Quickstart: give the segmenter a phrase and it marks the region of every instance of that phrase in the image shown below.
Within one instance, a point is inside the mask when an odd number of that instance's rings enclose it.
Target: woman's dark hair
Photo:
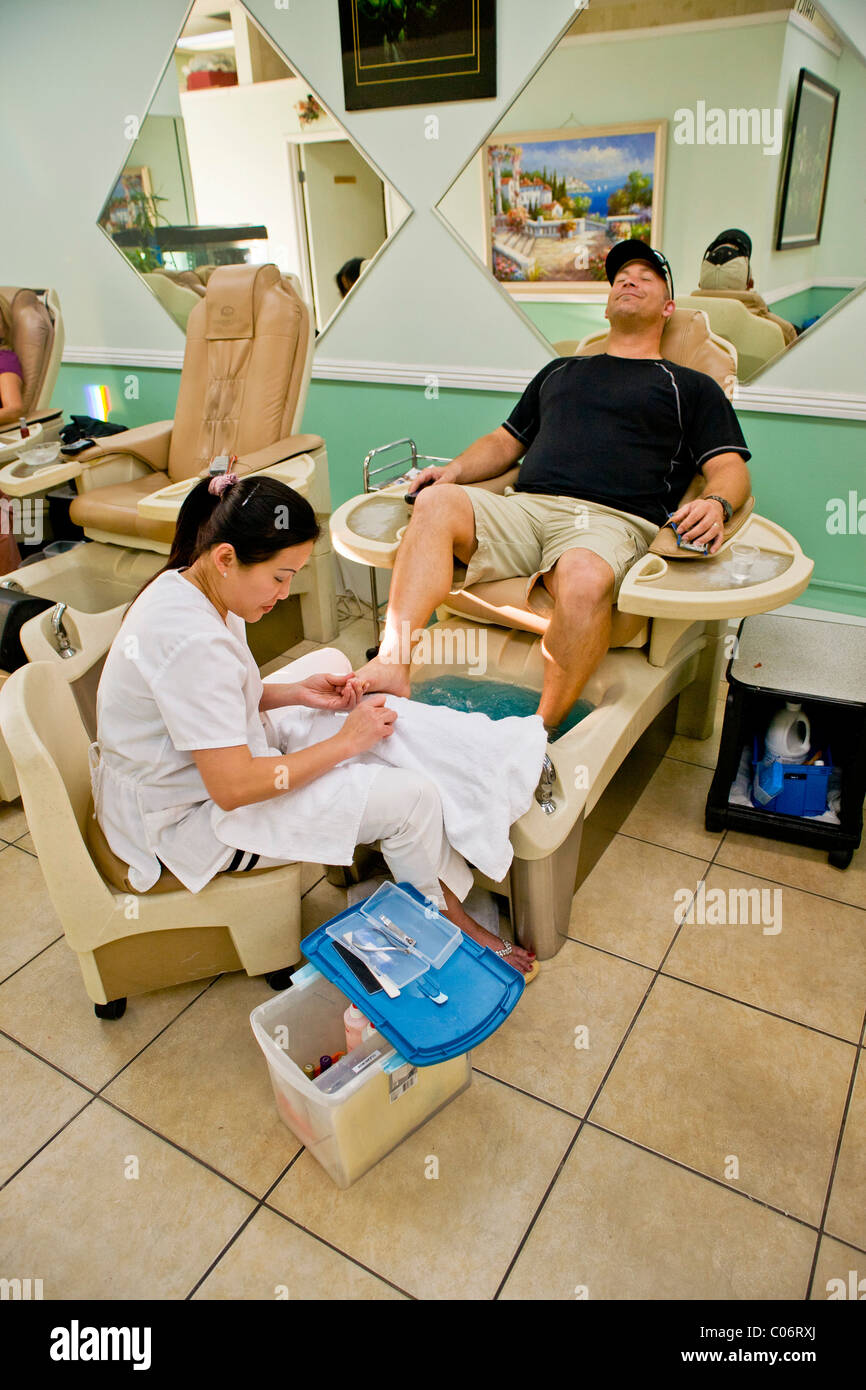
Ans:
[[[274,478],[250,475],[230,484],[218,496],[210,491],[211,478],[201,479],[189,493],[181,506],[170,554],[161,572],[189,567],[206,551],[220,543],[232,544],[240,565],[249,566],[266,561],[277,552],[319,538],[320,528],[310,503],[287,485]]]
[[[345,296],[359,277],[363,258],[355,257],[345,262],[334,276],[341,295]]]

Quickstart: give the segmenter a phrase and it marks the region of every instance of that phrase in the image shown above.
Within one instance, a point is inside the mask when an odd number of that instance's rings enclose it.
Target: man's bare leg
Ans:
[[[369,690],[408,696],[410,692],[410,665],[413,634],[422,630],[436,607],[450,591],[453,580],[453,556],[467,564],[476,547],[474,514],[471,502],[459,485],[442,483],[425,488],[418,496],[408,528],[399,547],[393,572],[383,635],[378,655],[356,672],[361,679],[369,683]]]
[[[440,879],[440,884],[447,903],[443,914],[475,941],[496,951],[506,944],[493,934],[487,931],[474,919],[465,912],[460,902],[449,888]],[[510,953],[506,958],[520,973],[525,974],[531,971],[535,963],[535,957],[515,942]]]
[[[609,645],[614,591],[614,575],[610,565],[594,552],[578,548],[566,552],[544,578],[545,585],[555,598],[554,612],[542,643],[545,664],[544,683],[538,710],[548,730],[554,730],[569,711],[589,678],[604,657]]]

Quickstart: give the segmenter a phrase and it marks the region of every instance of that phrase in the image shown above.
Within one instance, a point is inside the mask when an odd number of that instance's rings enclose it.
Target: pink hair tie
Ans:
[[[208,491],[213,495],[220,497],[230,487],[239,481],[239,476],[233,473],[217,474],[209,481]]]

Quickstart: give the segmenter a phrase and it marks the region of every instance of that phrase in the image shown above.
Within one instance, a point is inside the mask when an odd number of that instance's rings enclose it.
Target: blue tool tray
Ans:
[[[777,814],[805,817],[822,815],[827,809],[827,791],[829,779],[834,769],[831,750],[828,746],[825,765],[819,766],[812,764],[779,764],[781,771],[781,788],[778,794],[762,807],[755,799],[754,793],[750,792],[751,803],[759,809]],[[752,779],[755,775],[759,762],[757,737],[753,738]]]
[[[382,991],[369,995],[336,951],[333,938],[334,924],[351,930],[353,917],[359,927],[371,925],[361,902],[321,926],[300,943],[307,960],[346,995],[407,1061],[420,1066],[432,1065],[462,1055],[491,1035],[507,1018],[525,988],[522,975],[504,960],[462,933],[460,943],[440,969],[429,969],[422,978],[448,995],[447,1004],[436,1005],[414,981],[404,986],[397,999],[391,999]],[[395,910],[388,913],[397,926],[414,936],[408,915],[400,917]],[[423,908],[426,900],[407,883],[398,886]],[[441,919],[450,931],[452,924]]]

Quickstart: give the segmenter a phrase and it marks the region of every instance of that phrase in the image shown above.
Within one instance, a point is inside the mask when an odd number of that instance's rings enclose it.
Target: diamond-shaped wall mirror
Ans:
[[[345,297],[411,211],[399,194],[386,182],[240,3],[195,0],[127,159],[98,218],[99,224],[180,328],[185,331],[188,314],[202,296],[212,267],[234,263],[275,263],[283,273],[297,276],[320,334],[333,319]]]
[[[571,24],[439,203],[437,212],[542,337],[561,355],[570,354],[582,339],[607,330],[605,255],[623,237],[638,236],[663,251],[673,267],[677,304],[706,311],[712,331],[737,346],[739,381],[748,382],[814,332],[865,282],[866,222],[851,215],[851,191],[861,157],[858,113],[866,109],[866,64],[811,6],[767,0],[594,0]],[[776,249],[781,214],[797,191],[818,239]],[[811,108],[797,119],[789,192],[785,174],[801,68],[813,71],[831,92],[813,89]],[[748,232],[752,256],[709,262],[704,255],[718,234],[732,228]],[[835,89],[840,93],[829,166],[823,158]]]

